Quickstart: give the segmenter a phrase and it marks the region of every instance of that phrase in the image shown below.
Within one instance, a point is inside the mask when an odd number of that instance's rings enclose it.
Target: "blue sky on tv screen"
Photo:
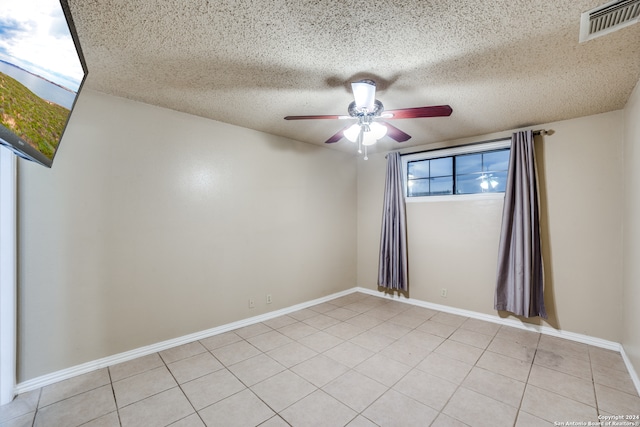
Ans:
[[[0,0],[0,60],[10,63],[73,91],[77,92],[83,77],[83,70],[63,13],[59,0]]]

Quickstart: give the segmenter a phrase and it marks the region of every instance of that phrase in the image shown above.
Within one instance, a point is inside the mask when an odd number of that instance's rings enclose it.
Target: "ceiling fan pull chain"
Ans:
[[[368,160],[367,146],[365,146],[364,149],[364,160]]]

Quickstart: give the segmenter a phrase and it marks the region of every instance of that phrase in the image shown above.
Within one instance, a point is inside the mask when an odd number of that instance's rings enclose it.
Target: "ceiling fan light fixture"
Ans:
[[[417,107],[398,109],[385,112],[383,104],[375,99],[376,91],[376,85],[373,80],[364,79],[351,83],[354,100],[347,106],[348,115],[314,115],[286,116],[284,120],[331,119],[354,119],[358,122],[341,129],[324,142],[328,144],[335,143],[344,138],[357,144],[359,153],[365,152],[365,161],[367,157],[367,148],[386,136],[398,142],[407,141],[411,136],[385,121],[381,123],[374,121],[378,119],[401,119],[450,116],[452,112],[451,106],[445,105]],[[497,181],[491,181],[484,185],[498,186]],[[622,0],[626,1],[640,1],[640,0]]]
[[[362,145],[365,146],[370,146],[376,143],[378,141],[373,133],[374,132],[364,132],[363,134]]]
[[[343,131],[343,135],[350,141],[352,142],[356,142],[358,137],[358,135],[360,132],[360,128],[359,124],[356,123],[351,126],[350,127]]]
[[[386,135],[387,131],[387,127],[384,125],[380,123],[376,122],[372,122],[370,125],[370,129],[376,140],[378,140],[382,138]]]

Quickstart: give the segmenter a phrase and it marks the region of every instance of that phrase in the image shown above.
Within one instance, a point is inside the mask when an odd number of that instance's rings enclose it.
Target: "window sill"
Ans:
[[[476,193],[478,194],[455,195],[433,196],[411,197],[405,197],[405,203],[441,202],[460,201],[485,200],[492,200],[499,199],[503,200],[505,193]]]

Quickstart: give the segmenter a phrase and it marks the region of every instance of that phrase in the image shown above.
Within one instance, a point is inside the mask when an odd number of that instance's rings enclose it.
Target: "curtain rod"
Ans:
[[[506,137],[476,142],[468,144],[459,144],[461,145],[443,147],[430,149],[419,151],[403,153],[400,153],[400,156],[417,154],[422,153],[444,149],[449,149],[461,147],[466,146],[470,146],[489,143],[509,140],[513,139],[509,136],[510,137]],[[534,136],[543,135],[551,135],[555,132],[553,130],[540,129],[532,131]],[[387,158],[387,155],[384,156]]]

